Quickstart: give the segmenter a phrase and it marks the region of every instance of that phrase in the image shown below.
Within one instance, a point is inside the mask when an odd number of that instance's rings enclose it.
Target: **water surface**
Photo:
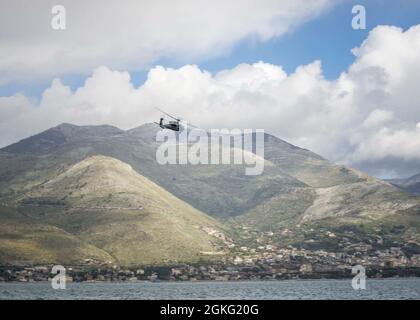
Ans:
[[[366,290],[354,290],[351,285],[351,280],[299,280],[265,281],[219,282],[126,282],[67,283],[66,290],[53,290],[49,282],[35,283],[0,283],[0,299],[178,299],[182,300],[189,299],[420,299],[420,278],[406,278],[402,279],[367,279]]]

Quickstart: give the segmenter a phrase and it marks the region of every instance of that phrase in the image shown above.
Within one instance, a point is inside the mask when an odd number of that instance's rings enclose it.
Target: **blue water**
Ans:
[[[68,283],[65,290],[53,290],[49,282],[37,283],[0,283],[0,299],[177,299],[181,300],[190,299],[328,299],[420,299],[420,278],[405,278],[403,279],[367,279],[365,290],[354,290],[351,285],[351,280],[300,280],[266,281],[220,282],[139,282],[103,283]]]

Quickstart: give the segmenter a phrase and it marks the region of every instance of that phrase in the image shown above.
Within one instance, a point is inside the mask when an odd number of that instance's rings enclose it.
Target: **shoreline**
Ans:
[[[77,283],[78,284],[106,284],[139,283],[228,283],[255,282],[282,282],[297,281],[301,282],[318,280],[321,281],[347,281],[352,279],[354,277],[305,277],[303,278],[294,278],[260,279],[249,279],[227,280],[211,280],[207,279],[201,280],[165,280],[167,279],[157,280],[90,280],[78,281],[68,280],[67,284]],[[403,276],[395,275],[394,276],[382,277],[366,277],[367,280],[399,280],[420,279],[420,276],[412,275]],[[0,281],[0,286],[3,284],[44,284],[51,283],[52,278],[47,280],[36,280],[22,281],[16,280],[4,281]]]
[[[269,265],[265,264],[253,265],[210,264],[206,265],[197,265],[181,264],[166,266],[128,267],[113,265],[64,265],[59,271],[55,271],[54,265],[28,265],[24,266],[0,265],[0,282],[36,282],[49,281],[56,276],[65,277],[67,282],[132,282],[143,281],[158,282],[162,281],[173,282],[185,282],[208,281],[220,282],[229,281],[264,281],[333,279],[334,280],[355,278],[354,265],[333,265],[311,264],[296,262],[296,263]],[[415,277],[420,278],[420,266],[391,266],[367,265],[363,271],[367,278],[404,278]]]

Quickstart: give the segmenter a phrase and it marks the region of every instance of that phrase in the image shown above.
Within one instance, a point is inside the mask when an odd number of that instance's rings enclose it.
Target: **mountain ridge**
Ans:
[[[147,124],[124,131],[111,126],[77,126],[63,124],[0,150],[0,203],[16,206],[21,213],[33,212],[50,226],[56,218],[53,206],[59,206],[60,220],[55,226],[112,255],[113,259],[130,264],[138,262],[141,255],[131,257],[121,241],[113,247],[106,238],[106,229],[94,229],[78,230],[91,218],[102,226],[112,220],[115,226],[109,239],[123,237],[125,230],[137,230],[144,238],[129,237],[125,240],[132,245],[155,238],[147,235],[147,231],[135,224],[134,229],[130,225],[134,212],[148,209],[141,204],[144,194],[130,191],[129,181],[138,176],[135,180],[148,181],[160,188],[162,194],[168,194],[193,208],[191,212],[201,212],[204,216],[193,214],[199,221],[199,216],[210,224],[209,228],[222,238],[209,237],[207,227],[195,229],[189,222],[183,225],[202,242],[199,250],[195,249],[195,253],[203,251],[215,252],[227,245],[229,236],[236,241],[251,241],[242,238],[242,229],[252,228],[256,234],[275,230],[277,244],[290,243],[291,239],[280,236],[285,229],[298,230],[302,225],[309,230],[326,224],[338,230],[344,226],[373,225],[365,230],[373,236],[377,231],[386,227],[372,227],[384,224],[406,224],[406,231],[401,237],[411,237],[418,232],[407,224],[416,221],[420,208],[420,198],[405,192],[391,184],[351,168],[335,164],[308,150],[300,148],[269,134],[265,134],[264,172],[257,176],[245,176],[244,165],[159,165],[156,161],[156,150],[159,145],[154,138],[159,129],[156,125]],[[117,176],[108,180],[108,184],[87,194],[83,179],[89,178],[89,163],[93,158],[97,162],[110,158],[115,160],[107,161],[106,170],[112,170],[114,161],[124,164],[117,166],[123,181]],[[149,226],[155,235],[160,232],[153,225],[165,224],[170,231],[170,216],[164,214],[166,206],[160,205]],[[171,260],[171,255],[162,254],[157,261],[153,251],[159,249],[156,243],[143,252],[150,263],[167,261]],[[105,178],[96,173],[87,186],[91,186]],[[193,256],[181,256],[181,260],[198,259],[199,253]],[[179,252],[188,251],[188,242],[179,247]],[[102,234],[104,237],[92,236],[91,232]],[[117,189],[118,185],[125,185],[125,189]],[[95,171],[104,171],[97,165]],[[41,211],[35,207],[45,205]],[[83,213],[89,213],[88,220]],[[165,241],[170,241],[169,234]],[[33,152],[35,146],[40,148]]]
[[[420,195],[420,173],[414,175],[407,178],[397,179],[391,179],[385,180],[388,182],[400,188],[405,191]]]

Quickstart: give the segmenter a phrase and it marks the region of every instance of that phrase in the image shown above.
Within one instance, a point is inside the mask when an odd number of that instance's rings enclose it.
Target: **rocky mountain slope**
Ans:
[[[0,202],[15,209],[20,218],[26,216],[39,222],[63,230],[85,244],[96,248],[94,254],[101,259],[111,258],[129,263],[164,261],[172,259],[197,259],[199,251],[218,251],[221,244],[213,242],[215,234],[231,226],[229,234],[241,238],[242,227],[254,229],[256,238],[260,232],[282,233],[287,229],[315,230],[325,225],[338,229],[348,226],[364,226],[362,231],[373,234],[401,224],[406,229],[398,237],[417,241],[420,210],[420,198],[393,185],[344,166],[334,164],[312,152],[292,145],[271,135],[265,134],[265,168],[262,175],[245,176],[244,165],[159,165],[156,160],[156,149],[160,145],[154,141],[159,127],[149,124],[125,131],[109,126],[79,126],[63,124],[0,150]],[[176,214],[168,214],[169,199],[177,199]],[[280,237],[276,240],[281,244],[291,240]],[[171,247],[170,240],[179,237]],[[298,237],[292,241],[306,241]],[[157,234],[165,234],[160,240]]]
[[[69,167],[53,178],[42,183],[16,198],[13,203],[9,203],[10,210],[16,209],[15,220],[0,214],[0,224],[3,230],[0,256],[5,260],[25,260],[43,262],[51,259],[57,261],[77,261],[87,257],[103,261],[113,261],[126,265],[135,265],[179,261],[194,261],[223,249],[224,242],[216,237],[223,229],[221,224],[172,195],[148,179],[135,172],[129,165],[113,158],[98,155],[90,157]],[[51,248],[55,246],[54,254],[50,254]]]

